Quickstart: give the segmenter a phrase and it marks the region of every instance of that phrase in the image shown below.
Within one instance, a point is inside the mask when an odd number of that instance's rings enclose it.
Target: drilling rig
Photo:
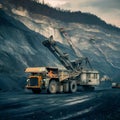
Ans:
[[[62,51],[58,46],[56,41],[54,39],[53,41],[53,36],[49,36],[51,37],[44,41],[43,40],[43,45],[48,48],[48,49],[59,61],[64,67],[66,69],[63,69],[55,67],[40,67],[28,68],[24,71],[31,74],[28,76],[26,88],[29,89],[30,89],[35,93],[40,93],[43,89],[47,90],[48,93],[58,93],[56,92],[72,93],[76,92],[78,89],[78,87],[82,87],[84,90],[89,89],[94,89],[94,87],[100,84],[99,72],[97,70],[93,70],[93,69],[87,57],[82,57],[75,59],[77,60],[72,61],[69,59],[69,55],[66,53],[62,52]],[[89,68],[85,67],[88,64],[90,66]],[[84,66],[82,65],[85,64]]]

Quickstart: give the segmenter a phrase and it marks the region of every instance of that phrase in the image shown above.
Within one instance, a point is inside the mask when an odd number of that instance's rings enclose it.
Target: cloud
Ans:
[[[90,6],[95,7],[101,10],[102,11],[106,12],[110,12],[114,10],[115,9],[120,9],[119,5],[120,7],[120,1],[118,0],[98,0],[90,3],[89,4]]]
[[[65,0],[44,0],[44,3],[46,3],[54,7],[56,7],[60,6],[67,3],[66,2]],[[39,2],[43,2],[43,0],[39,0]]]
[[[94,14],[98,16],[104,20],[108,23],[115,25],[119,27],[120,27],[120,6],[119,8],[120,4],[120,1],[118,0],[97,0],[95,1],[90,3],[89,1],[87,4],[87,6],[82,7],[81,10],[85,12],[89,12]]]

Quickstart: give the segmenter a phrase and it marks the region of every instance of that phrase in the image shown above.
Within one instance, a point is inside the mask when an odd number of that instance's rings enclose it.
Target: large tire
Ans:
[[[47,89],[48,93],[54,94],[58,92],[58,85],[56,81],[54,80],[53,80],[49,83],[48,90]]]
[[[71,81],[70,80],[69,88],[69,92],[72,93],[76,92],[77,90],[77,84],[75,80]]]
[[[38,94],[42,91],[39,89],[32,89],[32,91],[34,94]]]

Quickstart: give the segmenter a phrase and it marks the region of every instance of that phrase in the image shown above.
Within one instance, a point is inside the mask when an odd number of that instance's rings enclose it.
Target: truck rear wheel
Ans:
[[[77,91],[77,84],[75,80],[71,81],[70,82],[69,86],[69,90],[72,94],[73,93]]]
[[[48,93],[54,94],[57,93],[58,89],[58,86],[56,81],[54,80],[52,80],[49,84],[48,89]]]

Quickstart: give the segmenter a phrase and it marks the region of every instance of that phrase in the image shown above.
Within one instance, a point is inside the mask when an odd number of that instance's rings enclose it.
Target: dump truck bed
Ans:
[[[46,67],[28,67],[30,68],[26,68],[25,72],[30,73],[36,73],[47,72]]]

